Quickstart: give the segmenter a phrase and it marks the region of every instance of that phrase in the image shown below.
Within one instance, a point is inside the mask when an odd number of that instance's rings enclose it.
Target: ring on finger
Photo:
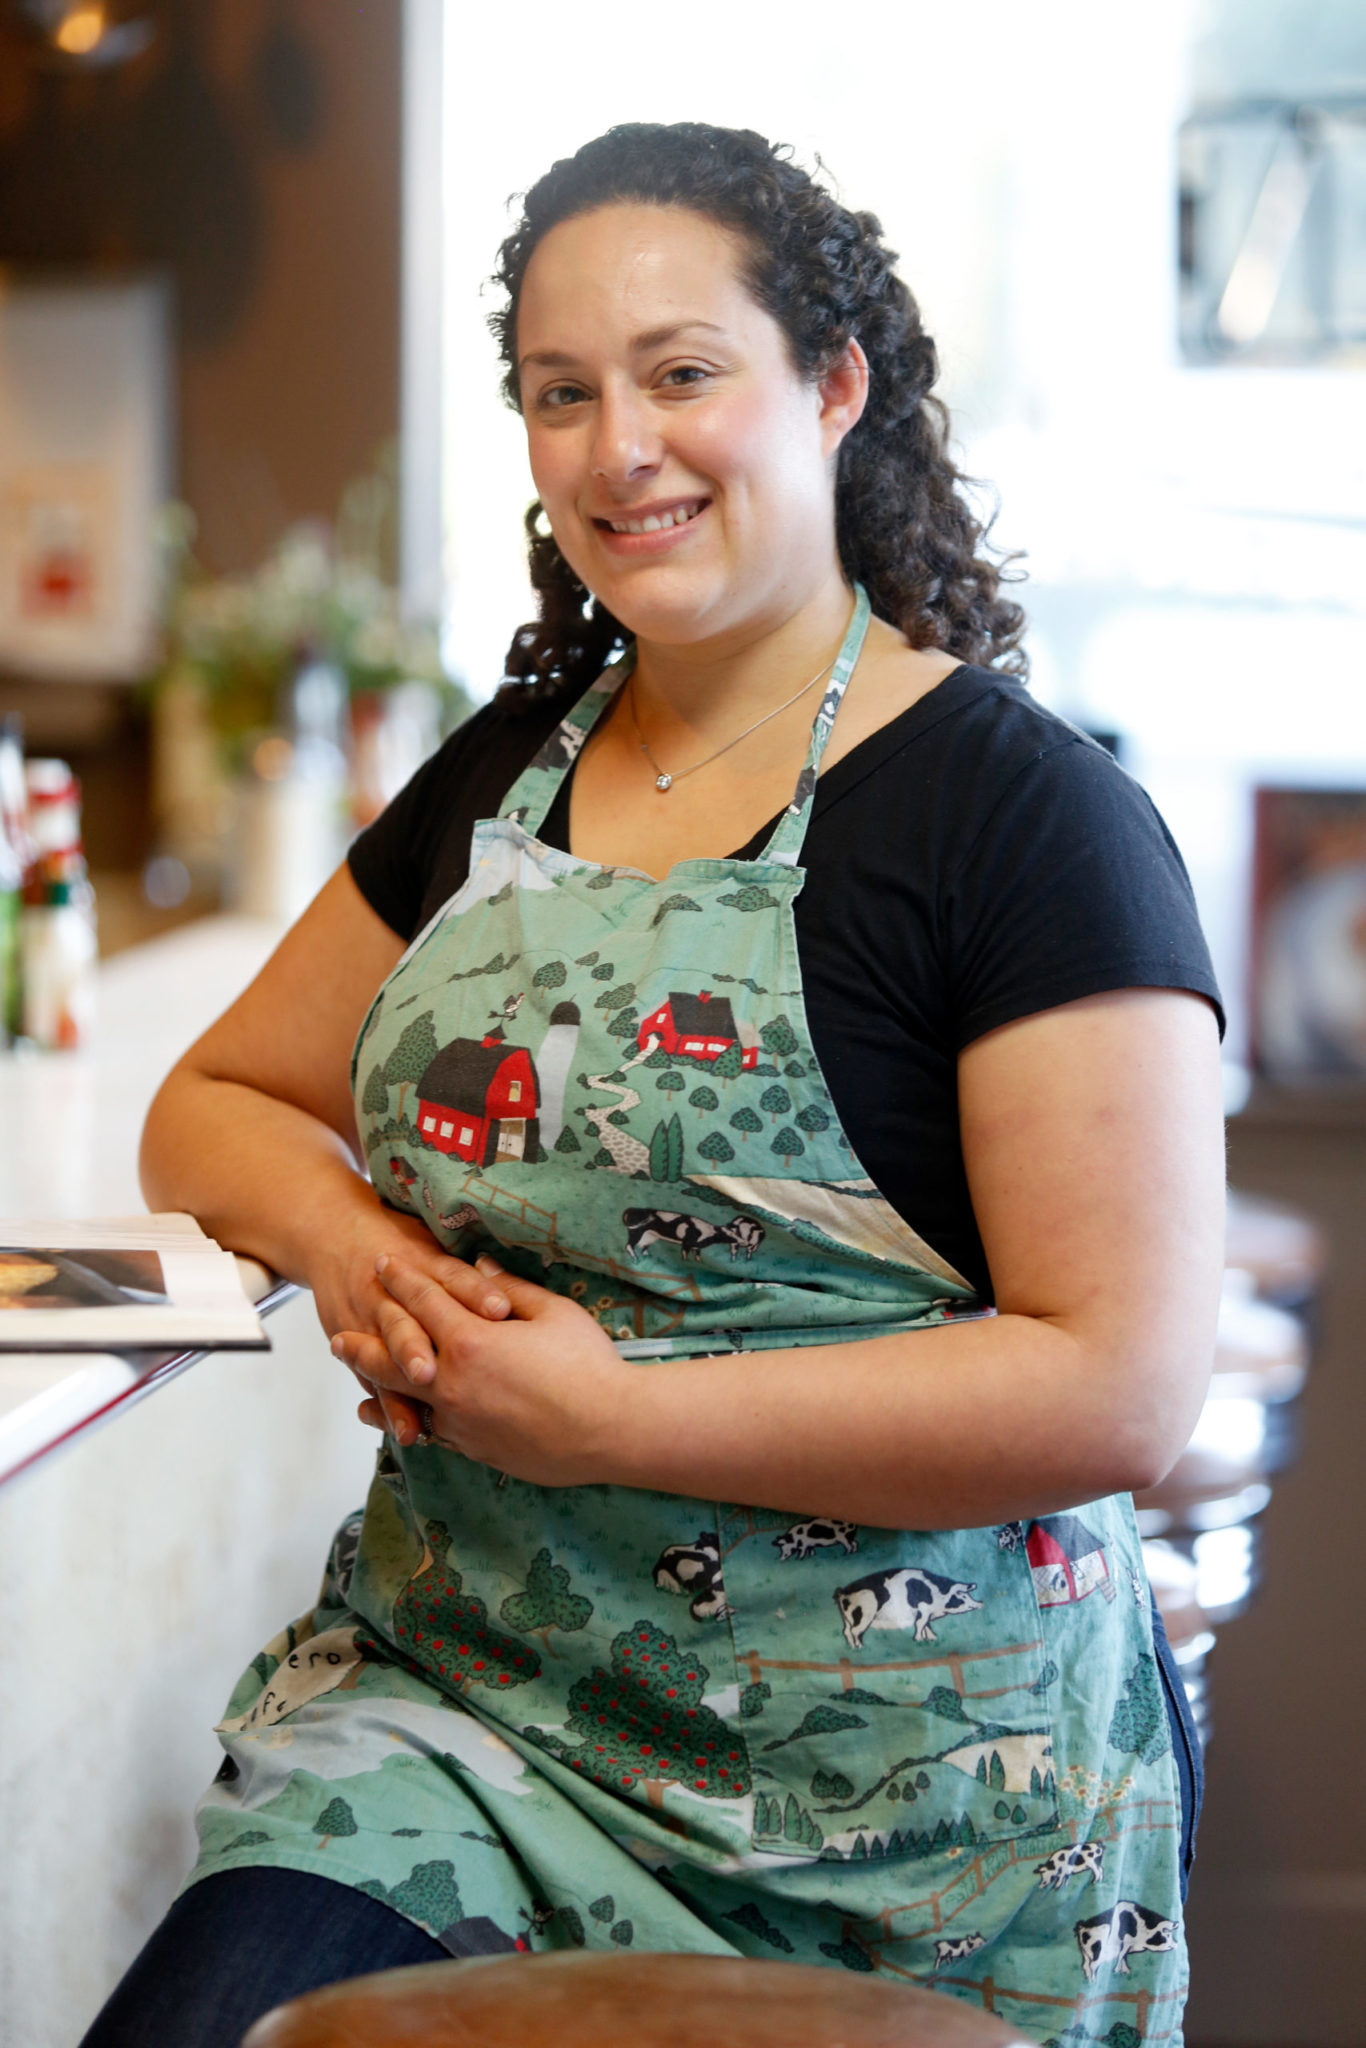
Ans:
[[[421,1425],[420,1432],[414,1441],[416,1447],[426,1448],[436,1447],[447,1451],[460,1453],[460,1445],[437,1433],[432,1408],[426,1404],[416,1404]]]

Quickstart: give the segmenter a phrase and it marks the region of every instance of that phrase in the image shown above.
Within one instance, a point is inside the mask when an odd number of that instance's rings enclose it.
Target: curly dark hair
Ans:
[[[870,388],[864,415],[840,444],[836,484],[836,533],[844,573],[866,586],[874,613],[899,627],[914,648],[938,648],[960,659],[1025,675],[1024,611],[1001,593],[1013,559],[988,550],[989,522],[976,517],[948,449],[949,414],[931,391],[938,373],[937,352],[873,213],[849,211],[793,160],[791,150],[750,131],[687,123],[617,125],[553,166],[524,196],[522,219],[501,246],[495,277],[507,299],[489,321],[505,364],[504,396],[520,411],[516,334],[521,288],[532,254],[550,228],[604,205],[621,202],[686,208],[737,234],[744,249],[743,280],[756,301],[783,329],[797,373],[816,382],[829,371],[855,336],[869,358]],[[628,636],[625,629],[585,587],[539,522],[538,501],[526,513],[530,575],[539,603],[539,619],[517,629],[507,658],[506,679],[532,700],[565,684],[584,688]]]

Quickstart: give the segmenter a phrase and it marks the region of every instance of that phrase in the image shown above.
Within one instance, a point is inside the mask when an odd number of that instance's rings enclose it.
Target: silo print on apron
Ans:
[[[349,1533],[316,1609],[258,1658],[229,1703],[225,1774],[201,1808],[201,1875],[246,1862],[312,1869],[361,1886],[423,1924],[455,1954],[572,1943],[792,1957],[937,1984],[1030,2032],[1121,2047],[1178,2039],[1186,1973],[1177,1899],[1179,1807],[1131,1505],[1112,1498],[1028,1524],[973,1530],[889,1530],[821,1516],[602,1485],[552,1490],[509,1479],[442,1448],[385,1446],[361,1526]],[[408,949],[367,1016],[353,1059],[358,1121],[375,1187],[464,1258],[489,1249],[512,1271],[579,1301],[632,1361],[691,1356],[825,1345],[838,1400],[838,1343],[983,1313],[970,1288],[884,1201],[846,1139],[810,1039],[792,911],[820,759],[868,621],[861,592],[793,799],[759,860],[684,860],[664,878],[581,861],[535,837],[566,772],[630,668],[626,656],[587,692],[474,837],[469,878]]]

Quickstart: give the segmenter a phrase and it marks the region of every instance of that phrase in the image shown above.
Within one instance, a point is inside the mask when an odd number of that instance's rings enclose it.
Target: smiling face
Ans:
[[[683,208],[618,204],[563,222],[546,234],[527,267],[518,316],[520,387],[535,485],[560,550],[586,586],[642,641],[682,647],[786,619],[837,574],[833,456],[862,404],[852,403],[846,374],[815,385],[796,374],[780,327],[754,300],[740,278],[742,246],[732,233]]]

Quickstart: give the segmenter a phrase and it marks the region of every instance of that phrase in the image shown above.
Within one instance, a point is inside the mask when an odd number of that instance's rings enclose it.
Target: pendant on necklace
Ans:
[[[656,777],[656,789],[662,793],[667,792],[671,786],[673,779],[671,775],[666,773],[659,773]]]

